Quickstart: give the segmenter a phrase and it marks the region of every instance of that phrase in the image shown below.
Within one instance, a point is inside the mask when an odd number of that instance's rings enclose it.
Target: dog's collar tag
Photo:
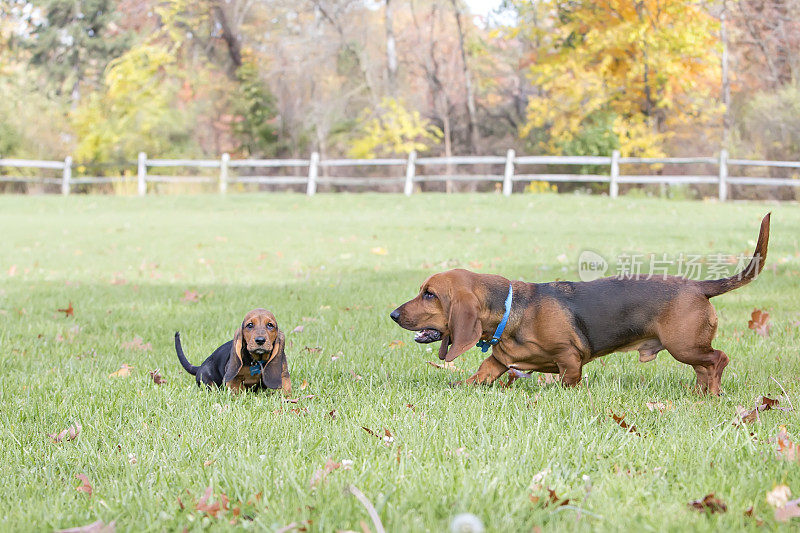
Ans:
[[[499,343],[502,334],[507,324],[510,315],[513,296],[513,288],[511,284],[509,286],[509,291],[505,303],[505,309],[504,314],[493,336],[490,340],[481,340],[475,345],[481,348],[482,352],[487,352],[493,346]]]
[[[250,370],[251,376],[253,376],[261,374],[264,366],[265,365],[267,364],[267,361],[253,361],[250,366]]]

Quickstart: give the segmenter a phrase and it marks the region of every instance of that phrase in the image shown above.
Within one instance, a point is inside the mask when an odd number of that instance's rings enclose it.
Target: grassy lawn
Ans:
[[[0,197],[0,403],[0,530],[49,530],[84,525],[99,519],[125,531],[252,529],[271,532],[295,521],[312,531],[361,530],[362,520],[375,532],[364,506],[346,490],[354,484],[373,503],[388,531],[446,531],[454,515],[467,511],[480,517],[488,531],[696,530],[762,529],[743,512],[750,506],[769,528],[780,527],[764,497],[777,484],[786,484],[800,497],[800,466],[777,458],[773,439],[782,424],[793,440],[800,440],[800,411],[768,411],[746,427],[733,426],[736,405],[752,406],[755,396],[768,395],[800,409],[800,209],[797,205],[733,204],[553,195],[415,195],[319,195],[252,194],[220,196],[112,197]],[[509,387],[453,388],[448,383],[469,375],[428,366],[438,347],[418,345],[387,316],[395,306],[414,296],[426,276],[456,265],[525,281],[577,280],[577,255],[590,248],[612,261],[619,253],[751,253],[762,215],[773,210],[768,267],[754,284],[714,299],[720,324],[716,345],[730,356],[719,399],[693,395],[694,371],[662,352],[653,363],[640,364],[635,353],[610,355],[585,367],[583,385],[571,391],[530,378]],[[291,405],[276,394],[248,394],[233,398],[225,391],[201,391],[178,364],[171,340],[179,329],[188,358],[196,365],[231,336],[247,310],[261,305],[273,311],[285,335],[295,398],[314,395]],[[690,509],[687,503],[713,492],[727,504],[727,513],[707,514]],[[771,313],[772,333],[763,338],[746,327],[756,306]],[[195,507],[208,486],[212,488],[211,504],[225,494],[231,503],[215,517]],[[312,487],[312,476],[330,459],[352,461]],[[54,443],[47,437],[78,421],[83,429],[76,440]],[[476,348],[455,361],[459,370],[474,372],[482,358]],[[627,433],[610,417],[613,412],[636,426],[639,434]],[[79,492],[76,474],[86,474],[94,493]],[[545,504],[548,487],[569,505]],[[157,386],[147,372],[157,368],[168,382]],[[648,410],[647,401],[672,406],[665,413]],[[128,377],[109,377],[124,364],[133,366]],[[371,435],[362,427],[394,436],[390,443]],[[549,469],[537,489],[533,476]],[[74,315],[58,312],[72,303]]]

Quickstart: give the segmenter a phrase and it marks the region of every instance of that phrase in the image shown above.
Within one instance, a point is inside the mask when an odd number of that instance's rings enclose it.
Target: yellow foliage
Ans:
[[[537,194],[559,192],[556,186],[546,181],[531,181],[524,189],[524,193],[530,193]]]
[[[353,140],[349,155],[356,158],[373,158],[380,155],[403,154],[408,154],[413,151],[421,152],[429,149],[430,145],[437,143],[441,140],[443,134],[417,111],[407,109],[403,101],[388,97],[383,99],[377,110],[364,109],[359,119],[359,135]]]
[[[520,130],[521,136],[528,136],[533,129],[546,128],[549,134],[548,150],[556,151],[579,135],[588,118],[597,113],[611,113],[614,117],[613,131],[618,137],[622,155],[659,156],[670,131],[683,124],[706,124],[720,116],[721,108],[714,100],[720,77],[718,47],[719,22],[704,11],[699,1],[623,0],[562,2],[558,1],[542,2],[533,6],[520,0],[517,7],[522,11],[537,8],[537,25],[525,28],[525,37],[540,46],[534,51],[528,75],[539,91],[529,100],[526,123]]]

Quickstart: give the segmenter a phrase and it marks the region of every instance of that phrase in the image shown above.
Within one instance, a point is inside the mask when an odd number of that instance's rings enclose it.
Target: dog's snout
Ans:
[[[259,336],[261,337],[257,337],[254,339],[257,345],[258,344],[260,346],[266,343],[266,339],[267,338]]]
[[[390,313],[390,318],[397,322],[400,316],[400,312],[399,309],[400,308],[396,309]]]

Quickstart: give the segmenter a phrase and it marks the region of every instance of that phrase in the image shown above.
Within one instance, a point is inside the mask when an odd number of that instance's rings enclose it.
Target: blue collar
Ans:
[[[267,361],[253,361],[250,366],[250,372],[251,376],[253,376],[261,374],[264,366],[267,364]]]
[[[505,309],[504,314],[493,336],[490,340],[479,340],[476,346],[480,347],[483,353],[488,351],[490,347],[499,343],[502,334],[507,324],[511,312],[513,293],[513,288],[511,284],[509,284],[509,291],[505,303]]]

